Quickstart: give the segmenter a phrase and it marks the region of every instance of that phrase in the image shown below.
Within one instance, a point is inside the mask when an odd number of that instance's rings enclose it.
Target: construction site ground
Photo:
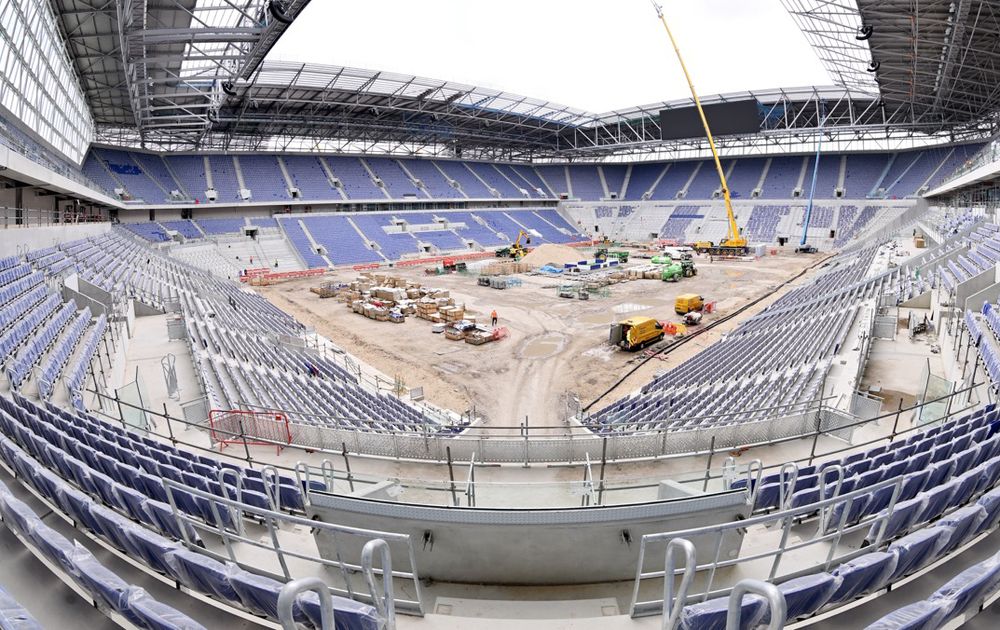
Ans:
[[[602,394],[647,355],[618,350],[607,343],[611,323],[633,316],[648,316],[663,321],[680,322],[673,309],[675,296],[694,292],[715,303],[715,312],[704,319],[705,325],[768,293],[803,270],[823,260],[825,254],[799,255],[790,251],[752,261],[709,261],[706,256],[695,256],[698,276],[671,283],[655,280],[634,280],[609,286],[610,296],[584,301],[557,297],[557,288],[565,279],[535,274],[519,274],[524,286],[501,290],[479,286],[475,274],[428,275],[422,266],[379,271],[450,291],[453,298],[486,325],[494,308],[509,337],[477,347],[432,333],[432,323],[410,316],[403,325],[373,320],[355,313],[337,298],[322,299],[308,290],[320,282],[313,277],[255,290],[362,361],[389,376],[400,378],[407,387],[422,387],[428,402],[459,412],[474,408],[484,424],[507,435],[527,419],[534,433],[537,427],[565,427],[569,396],[574,394],[584,406]],[[679,365],[816,272],[811,270],[796,282],[663,357],[649,360],[594,406],[594,411],[640,388],[658,372]],[[349,269],[330,273],[321,280],[352,281],[360,274]],[[581,258],[593,257],[593,250],[581,250]],[[649,264],[640,258],[627,266]]]

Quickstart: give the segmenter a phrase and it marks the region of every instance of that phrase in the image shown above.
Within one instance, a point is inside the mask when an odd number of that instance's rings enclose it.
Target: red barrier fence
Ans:
[[[495,257],[494,252],[476,252],[476,253],[449,255],[444,255],[418,259],[403,260],[395,263],[395,267],[408,267],[439,263],[446,259],[453,260],[457,262],[462,261],[478,260]]]
[[[250,275],[249,280],[251,285],[266,285],[288,280],[320,276],[327,273],[327,268],[315,268],[306,270],[274,273],[267,273],[256,275]]]
[[[210,433],[210,444],[219,446],[220,451],[230,444],[246,443],[248,445],[275,445],[279,455],[283,445],[292,442],[288,419],[280,413],[243,411],[239,410],[211,410],[209,415]]]

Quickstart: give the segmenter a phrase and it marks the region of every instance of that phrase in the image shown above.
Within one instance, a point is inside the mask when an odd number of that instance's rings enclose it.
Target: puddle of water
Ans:
[[[547,356],[555,353],[562,345],[562,338],[558,336],[545,336],[526,344],[521,353],[524,358],[538,358]]]
[[[614,319],[610,313],[596,313],[581,316],[579,319],[583,322],[593,324],[610,324]]]

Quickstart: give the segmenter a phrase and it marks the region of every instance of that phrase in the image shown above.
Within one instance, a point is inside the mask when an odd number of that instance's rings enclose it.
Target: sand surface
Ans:
[[[609,388],[645,356],[614,349],[607,341],[610,324],[633,315],[646,315],[662,320],[679,321],[672,308],[676,294],[695,292],[716,303],[717,314],[706,316],[706,323],[732,312],[818,260],[817,256],[787,254],[766,257],[754,263],[729,261],[709,263],[705,257],[696,258],[699,275],[673,284],[655,280],[638,280],[610,286],[610,297],[582,301],[558,298],[555,290],[563,279],[522,273],[523,286],[505,290],[477,286],[475,275],[426,275],[423,268],[401,268],[391,273],[432,286],[449,289],[454,298],[483,321],[494,308],[510,334],[506,339],[478,347],[431,333],[432,323],[410,316],[404,324],[381,323],[354,313],[337,299],[321,299],[307,289],[319,282],[311,278],[258,289],[268,299],[360,359],[390,377],[399,376],[408,387],[423,386],[427,401],[460,412],[474,408],[488,426],[510,435],[526,418],[531,427],[564,427],[571,412],[569,401],[577,397],[584,406]],[[594,411],[640,388],[660,371],[673,367],[700,351],[777,298],[778,294],[671,353],[665,360],[650,360],[594,406]],[[348,281],[357,277],[357,272],[346,270],[324,278]],[[591,250],[571,250],[579,259],[594,255]]]

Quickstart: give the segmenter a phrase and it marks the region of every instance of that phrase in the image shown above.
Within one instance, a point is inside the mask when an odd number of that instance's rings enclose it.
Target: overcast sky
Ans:
[[[334,64],[403,73],[478,85],[548,100],[598,113],[690,95],[666,35],[649,0],[508,0],[489,2],[470,0],[365,0],[361,2],[313,0],[277,44],[270,59]],[[661,0],[669,23],[700,95],[742,90],[831,84],[827,73],[778,0]]]

